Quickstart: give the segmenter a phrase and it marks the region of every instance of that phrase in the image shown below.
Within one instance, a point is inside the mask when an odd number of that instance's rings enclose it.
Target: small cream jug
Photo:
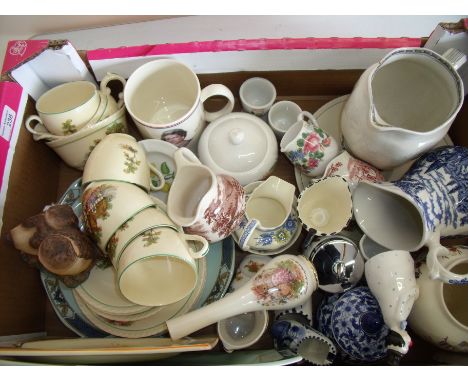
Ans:
[[[456,70],[467,60],[461,52],[451,49],[442,56],[428,49],[420,48],[400,48],[392,51],[379,62],[368,68],[359,79],[343,109],[341,117],[341,126],[346,148],[356,157],[369,163],[380,169],[390,169],[400,165],[429,150],[445,136],[463,103],[464,92],[462,80]]]
[[[247,201],[244,220],[248,220],[237,232],[239,239],[239,247],[244,250],[248,250],[252,244],[248,242],[256,231],[260,237],[262,232],[274,231],[280,229],[286,222],[293,208],[295,189],[293,185],[275,176],[271,176],[253,191]],[[258,249],[265,249],[261,241],[257,240]],[[269,250],[275,243],[268,243]],[[277,245],[284,245],[284,242]]]

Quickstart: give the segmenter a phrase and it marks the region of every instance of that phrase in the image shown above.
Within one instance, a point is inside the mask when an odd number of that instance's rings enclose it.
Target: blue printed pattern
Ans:
[[[290,240],[292,236],[296,231],[297,225],[295,217],[291,213],[286,221],[281,227],[276,230],[264,232],[259,235],[256,239],[256,245],[261,246],[270,246],[273,242],[282,244],[286,244]]]
[[[445,225],[450,228],[456,229],[468,223],[468,148],[457,146],[451,147],[442,147],[434,150],[422,156],[410,169],[401,180],[393,183],[411,197],[423,213],[426,226],[432,233],[437,227]]]
[[[338,299],[329,301],[331,306],[321,307],[321,314],[319,318],[319,331],[320,331],[334,340],[345,355],[349,356],[352,361],[371,362],[377,361],[385,357],[387,353],[386,342],[386,338],[389,332],[389,328],[385,325],[378,302],[367,287],[357,287],[346,292]],[[328,313],[332,308],[332,314]],[[327,334],[331,332],[331,337]]]

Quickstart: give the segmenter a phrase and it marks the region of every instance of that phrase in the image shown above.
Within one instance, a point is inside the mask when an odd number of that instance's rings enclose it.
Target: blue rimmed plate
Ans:
[[[177,312],[175,316],[222,298],[226,292],[233,277],[235,266],[235,248],[233,239],[229,237],[220,242],[211,244],[207,255],[198,261],[199,279],[203,281],[203,285],[199,285],[187,301],[190,306],[185,306]],[[70,288],[68,288],[53,275],[43,270],[41,277],[44,287],[56,313],[63,324],[81,337],[105,337],[110,335],[106,325],[99,325],[101,329],[92,324],[89,319],[80,308]],[[84,228],[81,222],[81,178],[71,184],[58,203],[70,205],[80,220],[80,228]],[[153,325],[150,335],[145,332],[145,335],[155,336],[163,334],[167,331],[165,324]]]

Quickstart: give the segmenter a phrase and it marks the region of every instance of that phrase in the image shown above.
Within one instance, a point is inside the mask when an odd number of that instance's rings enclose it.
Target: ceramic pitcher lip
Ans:
[[[422,230],[420,233],[421,237],[417,245],[410,248],[389,248],[387,244],[379,240],[376,240],[375,236],[366,228],[360,224],[359,225],[360,229],[364,232],[365,235],[378,244],[391,250],[403,250],[411,252],[418,250],[425,245],[426,242],[429,235],[433,233],[428,231],[424,218],[424,216],[418,205],[414,201],[411,197],[389,182],[375,183],[367,181],[361,181],[358,183],[364,183],[369,186],[377,188],[388,193],[395,194],[409,202],[414,208],[418,213],[421,220]],[[353,209],[356,221],[359,223],[360,219],[359,212],[353,205]],[[353,192],[353,198],[355,193]]]
[[[447,128],[447,122],[454,119],[463,105],[464,93],[463,81],[458,73],[447,60],[435,52],[425,48],[398,48],[389,53],[378,62],[370,67],[367,82],[370,106],[369,113],[369,120],[377,131],[388,132],[393,131],[418,136],[422,136],[429,135]],[[435,128],[428,131],[422,132],[412,130],[401,127],[384,124],[377,121],[376,117],[377,111],[375,105],[372,84],[376,73],[379,68],[383,66],[388,59],[397,54],[421,54],[429,56],[438,61],[451,73],[457,86],[458,100],[458,104],[456,108],[451,111],[449,116],[447,116],[446,121]]]
[[[172,128],[180,124],[189,118],[194,112],[200,103],[201,95],[201,88],[199,80],[195,73],[194,73],[190,67],[177,60],[170,58],[161,58],[147,63],[141,66],[132,73],[133,80],[138,77],[139,82],[144,77],[148,67],[159,66],[162,61],[172,65],[178,65],[186,68],[191,73],[193,78],[196,83],[197,89],[196,100],[191,107],[183,116],[172,122],[163,124],[152,123],[145,121],[138,117],[132,112],[131,107],[130,98],[135,90],[134,88],[139,84],[138,82],[135,86],[131,78],[128,79],[124,93],[124,101],[127,106],[127,109],[132,118],[148,128],[157,129],[163,129]]]

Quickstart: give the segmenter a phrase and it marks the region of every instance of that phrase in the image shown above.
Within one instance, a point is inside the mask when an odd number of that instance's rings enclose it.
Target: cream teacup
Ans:
[[[275,86],[267,79],[259,77],[253,77],[243,82],[239,90],[239,94],[242,105],[244,111],[259,116],[263,116],[268,113],[275,100],[277,95]]]
[[[168,217],[166,213],[157,206],[150,206],[125,222],[115,233],[108,242],[106,248],[106,252],[116,268],[118,267],[118,263],[123,250],[127,247],[130,242],[145,231],[151,228],[166,227],[178,231],[177,225]]]
[[[296,123],[292,125],[284,135],[280,143],[281,152],[285,154],[292,164],[308,176],[321,176],[324,172],[329,162],[338,155],[339,149],[338,145],[335,139],[320,128],[317,122],[311,113],[307,112],[301,112],[298,116]]]
[[[153,190],[154,191],[159,190],[163,187],[165,182],[164,177],[161,172],[147,161],[145,151],[137,142],[135,138],[127,134],[111,134],[100,141],[90,154],[83,171],[83,186],[94,181],[103,181],[110,180],[126,182],[138,185],[147,191]],[[159,178],[159,184],[156,188],[151,181],[151,171]]]
[[[152,306],[161,306],[176,302],[187,296],[195,288],[197,281],[197,270],[195,259],[205,256],[209,248],[208,242],[200,236],[183,234],[166,227],[150,228],[138,236],[124,249],[118,263],[118,284],[123,295],[129,300],[139,305]],[[201,249],[195,251],[187,245],[189,241],[201,243]]]
[[[29,131],[34,132],[30,122],[36,121],[43,125],[52,135],[61,136],[72,135],[87,125],[98,122],[116,111],[118,107],[110,108],[105,115],[106,107],[101,106],[101,93],[109,95],[110,91],[106,84],[113,80],[119,80],[125,87],[125,79],[117,75],[108,73],[101,82],[99,91],[94,84],[88,81],[78,81],[68,82],[53,88],[44,93],[36,102],[36,109],[39,115],[32,115],[27,119],[25,124]]]
[[[101,250],[105,251],[108,241],[123,224],[142,210],[154,205],[154,202],[148,194],[143,190],[129,183],[109,180],[111,181],[91,182],[85,189],[82,196],[82,202],[83,216],[86,228]]]
[[[144,138],[153,138],[165,140],[179,147],[188,145],[191,140],[198,137],[204,127],[206,122],[210,122],[232,111],[234,106],[234,97],[232,93],[226,86],[219,84],[211,84],[202,90],[197,76],[189,67],[182,63],[172,59],[157,59],[143,65],[134,71],[129,78],[124,91],[124,98],[128,111]],[[223,96],[228,100],[227,104],[220,110],[216,112],[208,112],[204,110],[203,103],[209,98],[214,96]]]
[[[297,122],[297,119],[302,110],[296,103],[289,101],[279,101],[274,104],[271,108],[268,113],[268,122],[277,137],[280,139],[293,124]]]
[[[351,193],[347,181],[343,178],[339,176],[333,176],[314,181],[305,189],[303,190],[298,199],[298,208],[299,218],[307,230],[313,235],[335,235],[347,226],[352,217],[352,202]]]

